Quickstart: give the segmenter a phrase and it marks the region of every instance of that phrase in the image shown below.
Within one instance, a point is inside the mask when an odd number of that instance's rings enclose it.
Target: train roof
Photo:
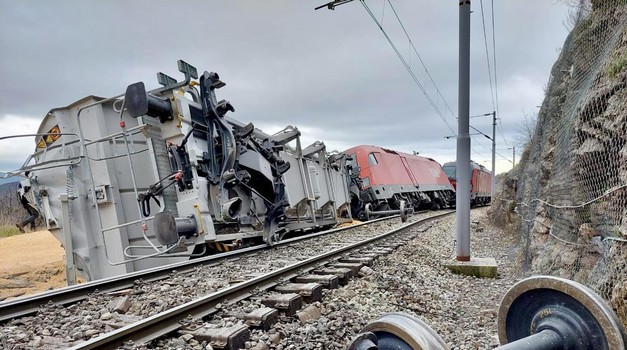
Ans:
[[[486,167],[471,160],[471,169],[477,169],[492,173]],[[452,161],[454,162],[448,162],[443,164],[443,167],[450,166],[456,166],[456,161]]]
[[[342,153],[346,153],[355,152],[361,150],[367,152],[373,152],[375,151],[401,155],[405,157],[414,157],[423,159],[431,161],[439,164],[437,161],[431,158],[403,152],[393,150],[388,148],[371,145],[360,145],[349,148]]]

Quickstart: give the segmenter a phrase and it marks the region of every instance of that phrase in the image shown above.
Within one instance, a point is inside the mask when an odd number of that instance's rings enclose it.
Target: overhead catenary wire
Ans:
[[[394,14],[410,45],[416,55],[424,70],[426,75],[429,79],[433,85],[439,97],[455,119],[458,119],[458,117],[452,109],[438,87],[433,78],[422,58],[415,46],[396,10],[391,1],[392,0],[386,0],[390,8]],[[489,57],[487,42],[487,38],[485,30],[485,21],[483,22],[484,32],[484,38],[486,50],[486,58],[488,62],[488,66],[489,78],[492,95],[493,110],[495,109],[494,96],[492,89],[492,79],[490,70]],[[486,134],[471,125],[469,127],[475,131],[484,135]],[[482,6],[482,19],[483,17],[483,4]],[[365,1],[361,0],[362,4]],[[508,159],[502,156],[504,159]],[[385,7],[385,1],[384,4]]]
[[[403,65],[423,94],[432,107],[453,134],[457,135],[456,131],[454,130],[448,122],[445,117],[419,80],[416,76],[411,68],[385,30],[374,14],[365,2],[364,0],[360,0],[360,2],[378,27],[392,48]]]
[[[496,111],[498,116],[500,116],[499,108],[498,87],[498,76],[496,48],[495,31],[495,21],[494,0],[491,0],[491,13],[492,35],[493,56],[494,76],[494,86],[496,105]],[[510,145],[504,136],[503,127],[500,117],[498,120],[499,131],[502,138],[505,144],[509,146]]]
[[[400,52],[395,44],[384,29],[382,24],[385,7],[385,1],[380,22],[364,0],[359,1],[380,30],[415,83],[419,88],[438,115],[454,135],[457,135],[443,114],[438,105],[429,94],[424,86],[417,77],[410,65]],[[454,112],[442,94],[431,74],[414,44],[391,0],[386,0],[389,6],[405,35],[411,48],[416,55],[425,72],[426,77],[433,85],[436,91],[438,99],[442,99],[443,103],[454,118],[458,120],[458,116]],[[484,40],[486,47],[486,57],[488,64],[488,69],[490,73],[489,52],[487,45],[487,35],[485,31],[485,21],[484,24]],[[495,87],[493,102],[493,105],[498,114],[498,93]],[[497,155],[511,163],[510,159],[497,152]],[[487,135],[471,125],[470,128],[484,135]],[[495,42],[494,33],[494,17],[493,20],[493,47]],[[492,92],[492,88],[491,72],[489,78]],[[496,70],[495,64],[495,86],[497,81]],[[480,144],[479,144],[490,152],[491,150]],[[502,130],[500,135],[504,138]],[[474,154],[484,157],[476,152]],[[496,59],[496,55],[494,55],[494,60]]]
[[[442,94],[425,64],[413,43],[413,42],[399,16],[396,10],[392,4],[390,0],[387,0],[388,3],[404,33],[409,43],[420,62],[427,76],[433,85],[437,93],[447,108],[456,119],[457,119],[455,112],[451,108]]]
[[[480,0],[481,13],[483,33],[485,48],[487,68],[488,70],[488,74],[490,85],[491,97],[493,110],[496,110],[495,100],[494,93],[492,77],[491,70],[490,62],[488,45],[486,31],[485,20],[484,13],[483,0]]]
[[[476,142],[473,144],[481,146],[484,149],[489,152],[491,152],[493,151],[489,148],[478,142]],[[504,156],[498,152],[495,152],[495,154],[499,156],[505,160],[510,161],[508,162],[512,163],[512,160]],[[478,141],[477,140],[473,138],[474,141]],[[489,158],[491,158],[490,156]],[[472,136],[471,137],[472,139]]]
[[[445,123],[449,129],[453,134],[457,135],[448,122],[433,99],[428,93],[422,83],[418,80],[411,67],[404,58],[383,27],[382,22],[379,22],[364,0],[360,0],[360,1],[375,23],[380,29],[411,76],[414,81],[419,87],[427,99],[439,116]],[[408,41],[410,47],[412,48],[425,72],[426,76],[435,88],[438,98],[441,99],[448,110],[455,119],[459,119],[442,94],[431,74],[414,44],[391,0],[387,0],[388,4],[399,24],[404,34]],[[487,36],[484,29],[484,36],[486,47],[486,55],[488,55],[487,42]],[[484,133],[471,125],[470,128],[484,135]],[[492,79],[490,74],[490,79],[491,91],[492,89]],[[486,56],[488,62],[489,72],[490,69],[488,56]],[[502,158],[509,160],[509,159],[500,155]],[[494,105],[494,98],[493,100],[493,107]]]

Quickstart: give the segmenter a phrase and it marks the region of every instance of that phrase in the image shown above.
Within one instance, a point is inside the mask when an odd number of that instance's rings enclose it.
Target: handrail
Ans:
[[[92,197],[92,203],[95,209],[96,216],[96,220],[102,239],[106,262],[113,266],[117,266],[145,259],[153,256],[154,254],[147,255],[142,257],[119,261],[111,261],[106,244],[104,244],[105,240],[103,225],[101,215],[95,194],[96,189],[92,167],[89,160],[86,163],[90,182]],[[88,154],[87,146],[81,122],[81,114],[86,109],[113,101],[116,103],[125,94],[119,94],[81,107],[77,112],[76,118],[78,126],[81,145],[85,156]],[[122,128],[121,132],[114,134],[115,135],[119,134],[124,137],[124,142],[127,149],[127,156],[129,160],[133,185],[136,196],[138,195],[138,191],[135,179],[133,166],[131,160],[127,137],[128,132],[121,123]],[[167,91],[172,91],[188,85],[192,79],[187,73],[184,81],[173,85],[160,88],[149,91],[148,93],[159,93]],[[161,251],[148,239],[144,230],[145,224],[138,202],[138,209],[140,217],[142,234],[145,240],[157,251],[157,255],[165,254],[173,248],[171,247],[165,251]],[[124,99],[121,99],[122,104],[119,110],[114,108],[119,114],[120,121],[124,112]],[[181,241],[180,239],[173,247],[178,247]]]
[[[80,155],[69,158],[49,160],[29,165],[32,159],[51,150],[61,148],[62,150],[69,145],[79,142],[79,140],[73,140],[68,142],[63,142],[60,144],[48,146],[41,150],[37,150],[33,153],[29,155],[19,169],[2,173],[0,173],[0,179],[4,179],[16,176],[27,171],[35,171],[77,165],[82,161],[82,154]],[[37,133],[33,134],[26,134],[3,136],[0,137],[0,141],[14,138],[33,137],[43,137],[51,135],[50,133]],[[78,138],[79,135],[72,133],[55,133],[54,136],[74,136]],[[54,164],[56,165],[46,166],[49,164]]]

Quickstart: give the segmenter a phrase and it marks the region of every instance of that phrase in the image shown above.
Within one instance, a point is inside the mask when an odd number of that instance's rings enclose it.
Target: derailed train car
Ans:
[[[471,166],[471,206],[488,205],[491,201],[492,173],[483,166],[471,160],[470,168]],[[456,162],[448,162],[443,165],[443,168],[449,179],[452,185],[456,188],[457,181],[456,166]]]
[[[353,215],[357,217],[364,217],[367,211],[382,212],[393,210],[400,210],[402,205],[414,209],[438,209],[450,207],[455,204],[455,191],[439,163],[432,159],[374,146],[361,145],[349,149],[343,152],[347,157],[347,161],[354,173],[358,174],[361,184],[359,192],[355,191],[355,187],[351,190]],[[365,206],[360,207],[356,198],[360,198]]]
[[[161,73],[157,76],[164,87],[146,92],[143,82],[130,85],[124,94],[109,98],[89,96],[66,107],[53,109],[44,118],[37,135],[22,135],[36,138],[36,151],[19,170],[7,175],[28,174],[37,203],[47,228],[65,247],[69,284],[73,282],[75,272],[89,280],[112,276],[200,256],[213,246],[222,248],[264,242],[271,245],[287,233],[331,227],[350,218],[350,200],[345,172],[336,166],[337,155],[330,161],[323,143],[318,141],[307,147],[301,146],[299,129],[289,126],[275,135],[264,134],[250,123],[244,124],[225,115],[235,110],[228,101],[216,99],[216,90],[225,85],[216,73],[205,72],[199,79],[195,68],[179,60],[179,70],[186,75],[181,83]]]

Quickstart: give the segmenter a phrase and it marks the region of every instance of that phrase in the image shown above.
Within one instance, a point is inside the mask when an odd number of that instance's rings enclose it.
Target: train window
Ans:
[[[444,166],[443,169],[445,173],[449,179],[454,178],[456,178],[456,167],[454,166]]]
[[[370,166],[374,166],[374,165],[378,164],[378,162],[376,158],[374,153],[370,153],[368,156],[368,162]]]

